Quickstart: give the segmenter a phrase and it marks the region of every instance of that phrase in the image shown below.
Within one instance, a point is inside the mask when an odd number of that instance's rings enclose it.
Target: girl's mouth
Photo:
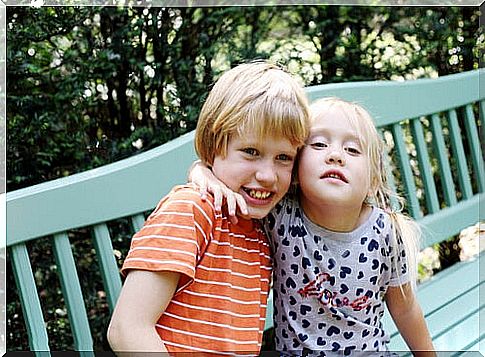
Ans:
[[[322,179],[329,178],[338,180],[348,183],[348,181],[344,174],[336,170],[330,170],[326,172],[321,176]]]

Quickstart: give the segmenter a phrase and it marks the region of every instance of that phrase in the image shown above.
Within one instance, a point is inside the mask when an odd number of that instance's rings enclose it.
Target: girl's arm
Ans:
[[[108,330],[108,341],[113,350],[120,356],[141,356],[146,352],[168,352],[156,330],[155,324],[168,305],[176,289],[179,278],[179,273],[171,272],[156,272],[137,270],[132,270],[128,274],[123,286],[120,296],[112,316]]]
[[[196,184],[199,188],[203,200],[206,199],[207,192],[213,193],[214,199],[214,207],[217,211],[221,211],[222,202],[225,197],[230,220],[233,224],[237,224],[236,208],[238,208],[242,214],[246,215],[248,214],[246,202],[242,196],[228,188],[227,186],[214,175],[210,168],[199,160],[194,162],[189,170],[188,181]]]
[[[389,287],[386,296],[386,303],[389,311],[401,335],[415,356],[428,356],[432,357],[436,356],[430,335],[419,303],[410,284],[408,283],[398,287]]]

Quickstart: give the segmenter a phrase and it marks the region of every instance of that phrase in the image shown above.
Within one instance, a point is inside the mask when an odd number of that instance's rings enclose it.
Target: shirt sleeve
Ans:
[[[130,249],[122,267],[122,274],[126,275],[130,269],[158,272],[167,271],[180,273],[179,290],[193,282],[196,267],[212,235],[212,227],[214,223],[214,211],[210,202],[202,202],[199,193],[190,188],[184,187],[176,187],[167,196],[162,199],[154,211],[150,214],[141,230],[136,233],[132,239]]]
[[[390,286],[397,286],[405,284],[409,282],[410,278],[408,271],[408,261],[404,244],[403,240],[399,237],[395,238],[391,228],[389,234],[391,238],[390,243],[391,269]],[[386,216],[390,223],[388,226],[391,227],[392,223],[391,217]]]

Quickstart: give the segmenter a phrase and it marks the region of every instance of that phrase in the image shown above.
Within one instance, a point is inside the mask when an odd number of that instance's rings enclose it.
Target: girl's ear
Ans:
[[[371,175],[370,180],[370,184],[369,186],[367,195],[370,197],[374,197],[375,196],[378,189],[379,184],[378,179],[376,176]]]
[[[377,196],[377,191],[378,183],[376,178],[375,177],[371,177],[370,184],[367,194],[366,199],[367,202],[374,202],[376,205],[377,203],[377,199],[376,194]]]
[[[369,188],[369,190],[366,197],[364,201],[364,203],[369,204],[369,205],[376,204],[374,195],[373,194],[371,190]]]

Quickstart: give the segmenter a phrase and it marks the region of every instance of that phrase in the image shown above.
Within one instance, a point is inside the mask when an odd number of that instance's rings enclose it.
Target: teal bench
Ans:
[[[151,211],[158,201],[172,186],[186,181],[187,169],[195,157],[192,132],[148,152],[108,165],[82,173],[12,192],[7,193],[7,248],[20,299],[31,351],[50,351],[49,340],[45,326],[46,309],[38,293],[27,245],[29,241],[48,237],[51,243],[73,337],[73,351],[93,351],[93,341],[80,282],[68,232],[81,227],[89,228],[99,270],[110,310],[114,307],[122,284],[108,227],[110,221],[128,217],[134,232],[144,223],[144,212]],[[388,162],[394,173],[390,182],[406,196],[408,212],[424,226],[425,235],[424,248],[445,240],[484,218],[484,210],[479,210],[479,205],[484,197],[485,178],[482,152],[479,136],[479,114],[483,119],[485,112],[485,90],[480,90],[479,76],[484,74],[478,70],[439,78],[397,82],[386,81],[333,84],[308,87],[307,92],[311,100],[326,96],[336,96],[360,102],[372,113],[385,140],[389,143]],[[418,297],[422,305],[436,348],[441,351],[461,351],[450,354],[459,354],[466,351],[485,351],[485,322],[480,323],[484,307],[482,290],[484,278],[482,259],[475,259],[458,263],[440,272],[418,287]],[[391,349],[406,350],[405,345],[390,318],[386,316],[384,322],[392,336]],[[266,327],[272,327],[272,306],[269,302]]]

